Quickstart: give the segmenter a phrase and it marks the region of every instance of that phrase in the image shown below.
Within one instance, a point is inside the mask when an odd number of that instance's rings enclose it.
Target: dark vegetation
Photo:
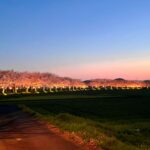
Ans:
[[[23,105],[23,109],[31,113],[36,116],[46,120],[64,130],[77,133],[87,142],[92,138],[101,147],[105,150],[150,150],[150,90],[146,89],[138,90],[121,90],[101,90],[100,91],[94,90],[84,91],[60,92],[48,94],[26,95],[14,95],[14,97],[1,97],[1,104],[14,105]]]

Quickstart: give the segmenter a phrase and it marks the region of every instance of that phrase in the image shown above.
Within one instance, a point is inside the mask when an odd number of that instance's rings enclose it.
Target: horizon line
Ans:
[[[73,79],[84,81],[91,80],[112,80],[121,79],[127,81],[150,81],[150,79],[129,79],[121,77],[111,78],[101,78],[99,77],[87,79],[83,79],[75,78],[68,76],[62,76],[58,74],[47,71],[30,71],[24,70],[24,71],[12,69],[0,69],[0,73],[2,71],[11,71],[9,72],[13,71],[11,72],[22,73],[30,73],[28,74],[36,73],[45,74],[49,74],[64,78],[68,78]]]

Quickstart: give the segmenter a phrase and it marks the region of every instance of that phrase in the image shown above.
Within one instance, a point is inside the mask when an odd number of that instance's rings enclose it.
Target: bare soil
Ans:
[[[21,111],[15,106],[0,106],[0,150],[82,150],[85,148],[80,145],[74,143],[68,140],[67,140],[58,134],[50,130],[46,124],[41,122],[34,118],[30,115]]]

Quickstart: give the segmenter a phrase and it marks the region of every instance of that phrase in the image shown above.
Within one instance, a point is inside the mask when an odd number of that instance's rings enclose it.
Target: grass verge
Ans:
[[[104,150],[149,150],[149,148],[144,146],[145,145],[140,145],[140,147],[137,147],[129,143],[125,143],[120,140],[119,141],[119,137],[115,136],[109,131],[109,133],[107,133],[107,125],[104,125],[104,126],[99,122],[95,121],[67,113],[51,114],[53,113],[46,112],[46,110],[36,110],[29,107],[25,105],[20,105],[23,111],[28,112],[33,115],[33,116],[46,121],[54,125],[63,131],[67,131],[71,133],[74,133],[79,136],[83,139],[84,143],[88,143],[90,142],[97,145],[100,148]]]

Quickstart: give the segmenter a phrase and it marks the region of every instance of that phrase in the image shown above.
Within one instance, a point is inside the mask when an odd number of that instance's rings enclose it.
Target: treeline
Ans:
[[[143,81],[133,81],[125,80],[121,78],[118,78],[114,80],[102,79],[89,80],[83,81],[66,77],[60,77],[54,74],[49,73],[45,73],[33,72],[34,73],[29,72],[25,72],[7,71],[0,71],[0,87],[3,88],[12,87],[10,88],[17,87],[59,87],[78,87],[82,88],[91,87],[125,87],[123,88],[131,87],[129,88],[136,87],[150,87],[150,82],[149,80]]]

